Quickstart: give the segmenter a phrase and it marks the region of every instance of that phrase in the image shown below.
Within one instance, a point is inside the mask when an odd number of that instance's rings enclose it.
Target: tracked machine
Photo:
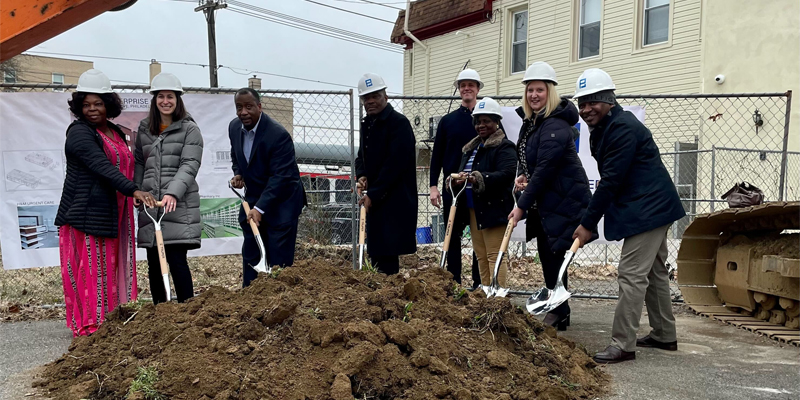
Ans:
[[[729,209],[698,216],[685,230],[677,258],[679,287],[687,305],[697,313],[787,343],[800,346],[800,232],[800,202],[772,202],[753,207]]]

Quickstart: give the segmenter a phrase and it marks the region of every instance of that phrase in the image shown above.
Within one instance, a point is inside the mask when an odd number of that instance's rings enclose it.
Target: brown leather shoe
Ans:
[[[630,360],[635,360],[635,352],[630,352],[624,351],[614,346],[609,345],[605,350],[596,354],[593,358],[594,361],[599,364],[612,364]]]
[[[678,347],[677,345],[677,341],[669,342],[661,342],[654,339],[648,335],[644,337],[637,339],[636,343],[637,347],[654,348],[670,351],[677,351]]]

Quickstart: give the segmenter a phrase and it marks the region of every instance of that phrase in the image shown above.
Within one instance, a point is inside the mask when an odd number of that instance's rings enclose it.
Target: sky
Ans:
[[[402,92],[402,54],[348,42],[231,11],[241,7],[233,6],[216,12],[217,63],[227,67],[219,69],[219,86],[235,88],[246,86],[252,70],[344,85],[355,88],[360,77],[367,72],[379,74],[385,79],[389,92]],[[181,62],[208,65],[207,25],[203,13],[193,11],[198,2],[179,0],[141,0],[124,11],[107,12],[29,50],[29,54],[88,60],[111,78],[114,84],[149,84],[149,62],[128,61],[46,54],[41,53],[59,53]],[[316,4],[321,3],[393,22],[397,17],[398,9],[365,3],[360,0],[244,0],[239,4],[244,3],[384,40],[388,43],[393,24],[348,13]],[[162,63],[162,71],[174,73],[186,87],[209,87],[209,73],[207,67]],[[264,89],[293,89],[348,90],[348,87],[270,76],[258,72]],[[371,0],[402,9],[406,3],[398,0]]]

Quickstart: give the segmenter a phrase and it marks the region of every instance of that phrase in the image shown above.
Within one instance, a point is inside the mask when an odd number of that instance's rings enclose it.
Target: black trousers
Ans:
[[[461,242],[464,229],[469,225],[469,209],[463,205],[466,200],[462,196],[461,201],[462,207],[458,208],[456,213],[448,251],[446,264],[447,270],[453,274],[455,280],[458,284],[462,284],[462,242]],[[480,283],[480,274],[479,272],[477,258],[473,252],[472,274],[473,282],[473,288],[477,288]],[[448,196],[442,196],[443,200],[443,216],[446,225],[449,216],[450,208],[452,205],[452,199]]]
[[[264,244],[268,263],[272,266],[288,267],[294,265],[295,247],[297,237],[298,219],[288,223],[275,226],[269,226],[262,220],[259,230],[260,235]],[[250,265],[256,265],[260,261],[261,255],[256,241],[249,224],[243,225],[244,241],[242,249],[243,261],[243,287],[247,287],[256,278],[258,274]]]
[[[547,236],[540,233],[537,237],[537,248],[543,271],[546,287],[549,289],[554,289],[557,282],[559,270],[563,262],[566,251],[553,252],[549,245]],[[550,313],[566,317],[570,312],[570,308],[567,301],[564,302]],[[568,271],[565,271],[563,278],[564,287],[568,287]]]
[[[188,246],[181,244],[166,244],[165,249],[166,257],[173,283],[175,287],[178,302],[183,302],[194,296],[192,278],[187,259]],[[150,288],[154,304],[158,304],[166,301],[166,293],[163,282],[160,266],[160,262],[157,247],[146,248],[148,264],[148,273],[150,284]]]
[[[373,266],[377,268],[378,271],[387,275],[397,274],[399,271],[399,256],[370,256],[370,260]]]

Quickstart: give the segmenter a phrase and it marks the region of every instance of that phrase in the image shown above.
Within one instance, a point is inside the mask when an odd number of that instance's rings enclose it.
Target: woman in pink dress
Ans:
[[[118,95],[111,90],[109,79],[100,71],[92,69],[81,75],[77,89],[68,103],[70,110],[77,119],[68,127],[65,148],[67,167],[62,196],[55,223],[59,227],[59,244],[66,309],[66,321],[74,336],[88,335],[97,330],[107,314],[119,305],[137,299],[135,259],[133,203],[130,196],[151,206],[155,206],[155,200],[149,193],[138,190],[133,182],[134,160],[125,135],[117,126],[107,120],[121,114],[122,103]]]

